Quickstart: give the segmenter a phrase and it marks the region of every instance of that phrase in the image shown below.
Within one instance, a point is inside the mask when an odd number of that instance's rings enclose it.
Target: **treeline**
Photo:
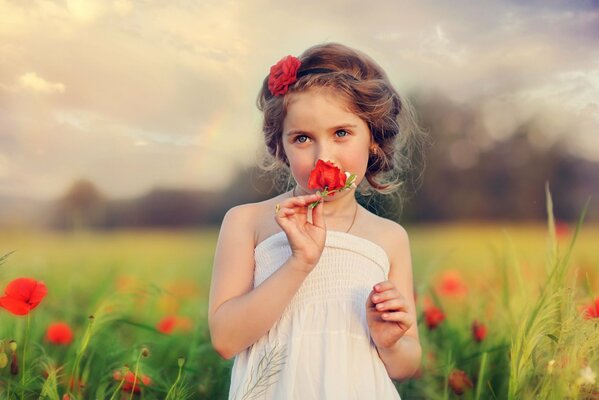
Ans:
[[[439,95],[412,98],[423,127],[430,132],[432,144],[426,154],[426,166],[419,185],[409,188],[410,197],[376,196],[358,199],[366,207],[390,218],[404,222],[424,222],[462,220],[543,220],[545,216],[545,183],[549,182],[555,206],[556,217],[563,220],[575,220],[588,197],[593,196],[587,219],[599,221],[599,209],[596,205],[599,194],[599,163],[581,159],[569,152],[566,139],[573,140],[566,135],[561,135],[562,141],[544,142],[544,137],[560,137],[553,132],[543,132],[547,125],[535,117],[517,127],[515,131],[499,140],[489,133],[477,105],[459,106]],[[220,224],[226,211],[234,205],[263,200],[278,193],[280,186],[274,185],[272,176],[261,174],[256,168],[239,171],[236,178],[225,190],[218,192],[192,190],[156,189],[139,198],[127,200],[113,200],[103,195],[90,181],[82,180],[77,182],[58,200],[43,210],[44,218],[35,218],[47,226],[59,229],[82,227],[109,229],[124,227],[189,227]]]

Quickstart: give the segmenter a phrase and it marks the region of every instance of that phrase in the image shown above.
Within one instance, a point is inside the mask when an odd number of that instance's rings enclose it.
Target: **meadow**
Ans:
[[[17,315],[0,307],[0,399],[219,399],[227,397],[231,361],[222,360],[211,348],[206,320],[212,259],[218,233],[217,227],[188,231],[159,230],[55,233],[18,229],[0,231],[0,283],[0,291],[17,278],[27,277],[44,283],[47,292],[26,315]],[[597,308],[591,308],[599,294],[599,225],[583,224],[569,259],[567,250],[575,234],[575,224],[557,223],[554,237],[546,224],[474,223],[406,227],[410,235],[421,340],[424,354],[422,368],[414,379],[396,384],[403,399],[599,398],[596,373],[599,369]]]

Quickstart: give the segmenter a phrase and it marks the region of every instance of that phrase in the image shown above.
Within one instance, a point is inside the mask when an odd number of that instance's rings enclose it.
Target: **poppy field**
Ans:
[[[136,231],[56,233],[20,231],[0,231],[0,399],[221,399],[227,397],[231,360],[222,360],[211,348],[207,323],[207,307],[213,253],[218,233],[217,228],[194,231]],[[534,399],[538,398],[599,399],[599,387],[596,374],[599,369],[599,258],[595,246],[599,239],[599,226],[554,222],[551,217],[546,225],[473,224],[463,225],[406,226],[410,235],[423,363],[415,378],[396,384],[402,399]]]

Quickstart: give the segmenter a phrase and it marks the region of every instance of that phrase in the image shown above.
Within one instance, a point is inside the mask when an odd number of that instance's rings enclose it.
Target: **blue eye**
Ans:
[[[305,135],[298,135],[297,137],[296,135],[295,141],[299,142],[300,143],[305,143],[306,141],[307,140],[307,136]],[[301,140],[299,139],[303,139],[301,138],[306,139],[306,140]]]
[[[348,134],[348,132],[344,130],[339,130],[337,131],[336,132],[336,133],[340,133],[341,132],[345,134],[342,135],[338,137],[346,137]]]

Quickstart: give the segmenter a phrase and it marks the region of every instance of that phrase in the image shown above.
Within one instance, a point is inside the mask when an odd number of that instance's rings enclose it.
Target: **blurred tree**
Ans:
[[[80,179],[73,183],[63,196],[57,202],[51,224],[55,227],[61,229],[81,229],[99,227],[104,224],[106,205],[106,200],[93,183],[85,179]]]

